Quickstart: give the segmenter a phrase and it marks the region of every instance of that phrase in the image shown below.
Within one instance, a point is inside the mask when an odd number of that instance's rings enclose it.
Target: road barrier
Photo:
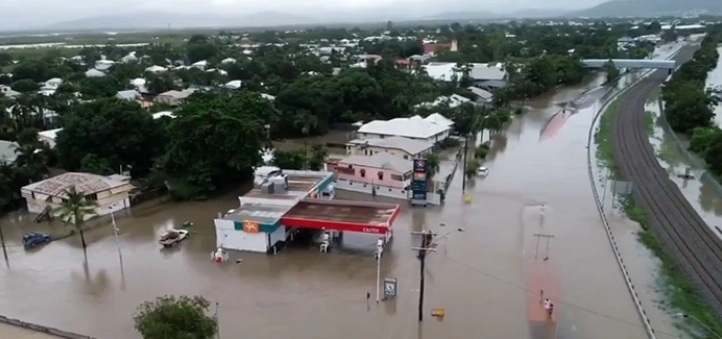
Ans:
[[[15,319],[12,319],[4,316],[0,316],[0,323],[22,328],[28,330],[55,336],[59,338],[72,339],[98,339],[93,337],[88,336],[65,331],[50,327],[34,324]]]

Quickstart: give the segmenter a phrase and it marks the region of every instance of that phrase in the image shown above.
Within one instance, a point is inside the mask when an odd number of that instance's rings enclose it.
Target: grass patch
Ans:
[[[674,312],[681,312],[699,320],[709,331],[699,327],[692,318],[685,321],[689,324],[681,329],[694,338],[710,338],[714,335],[708,332],[722,333],[722,323],[718,322],[716,317],[711,308],[700,294],[694,283],[682,269],[678,267],[674,260],[664,248],[655,234],[647,227],[648,217],[644,210],[637,206],[634,199],[630,197],[623,202],[623,208],[629,218],[642,226],[643,230],[638,233],[638,240],[643,244],[656,256],[661,260],[661,280],[662,292],[667,296],[662,302],[663,309]],[[696,330],[691,331],[692,327]]]
[[[654,136],[655,115],[655,113],[651,111],[646,111],[645,114],[645,125],[647,132],[650,136]]]
[[[614,177],[618,176],[614,158],[613,146],[611,138],[611,130],[614,119],[620,108],[621,103],[623,102],[626,96],[625,92],[612,101],[601,115],[598,129],[595,135],[595,141],[598,146],[598,158],[603,161]]]

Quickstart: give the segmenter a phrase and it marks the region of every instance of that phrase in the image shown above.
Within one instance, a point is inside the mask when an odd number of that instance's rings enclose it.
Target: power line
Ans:
[[[441,256],[442,258],[469,270],[487,277],[500,282],[508,286],[521,290],[527,293],[535,295],[539,291],[531,291],[508,280],[478,268],[464,263],[448,256]],[[645,328],[638,324],[621,319],[581,306],[562,300],[556,300],[554,301],[593,315],[634,327],[639,328]],[[673,338],[677,338],[677,335],[671,333],[660,331],[655,331],[656,334],[661,334]]]

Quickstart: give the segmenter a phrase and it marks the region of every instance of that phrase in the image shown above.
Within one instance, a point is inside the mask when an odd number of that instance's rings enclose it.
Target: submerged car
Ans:
[[[161,236],[159,243],[165,247],[170,247],[184,240],[189,236],[189,232],[183,229],[179,230],[175,229],[171,229]]]
[[[477,169],[477,175],[482,176],[484,177],[488,175],[489,171],[489,169],[485,167],[481,167]]]
[[[23,244],[26,249],[30,249],[50,243],[52,241],[51,237],[47,234],[43,233],[32,232],[24,235],[23,238]]]

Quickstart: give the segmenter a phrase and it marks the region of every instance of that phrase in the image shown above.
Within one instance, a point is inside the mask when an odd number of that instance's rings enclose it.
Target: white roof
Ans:
[[[62,129],[63,128],[59,128],[55,129],[43,131],[38,132],[38,135],[48,139],[55,140],[57,136],[57,133],[61,131]]]
[[[390,137],[388,138],[362,139],[357,139],[349,141],[348,144],[355,145],[365,145],[388,149],[396,149],[401,150],[412,155],[418,154],[433,147],[433,144],[429,142],[411,139],[403,137]]]
[[[225,84],[224,87],[231,89],[238,89],[242,87],[242,81],[240,80],[232,80]]]
[[[200,60],[202,61],[198,61],[192,64],[191,66],[196,67],[206,67],[207,65],[207,61],[205,60]]]
[[[172,111],[163,111],[155,113],[152,115],[153,119],[158,119],[162,117],[166,117],[174,118],[175,116]]]
[[[275,96],[268,94],[264,93],[260,93],[261,97],[268,100],[273,101],[275,100]]]
[[[438,113],[434,113],[425,118],[425,120],[444,126],[451,126],[455,123],[453,121],[449,119]],[[469,99],[463,98],[468,101]]]
[[[492,99],[493,99],[493,94],[490,92],[480,88],[472,86],[466,88],[473,93],[478,96],[483,100],[488,101]]]
[[[225,64],[230,63],[235,63],[236,61],[235,59],[231,58],[226,58],[221,61],[221,63]]]
[[[114,180],[108,177],[87,173],[69,172],[40,181],[23,187],[22,189],[47,195],[56,197],[65,196],[64,191],[74,185],[78,192],[86,194],[90,194],[108,190],[128,184],[125,182]]]
[[[91,69],[87,71],[86,70],[85,75],[87,77],[104,77],[106,74],[96,69]]]
[[[453,94],[450,96],[441,96],[437,98],[434,102],[423,103],[416,106],[427,107],[439,106],[443,104],[449,105],[447,106],[451,108],[457,107],[472,100],[457,94]]]
[[[146,79],[142,78],[137,78],[129,81],[130,84],[137,87],[144,86],[146,83]]]
[[[144,70],[147,72],[156,73],[164,72],[168,70],[166,68],[161,66],[153,65],[153,66],[148,67]]]
[[[389,169],[397,172],[404,173],[411,171],[413,166],[413,160],[406,160],[384,153],[379,153],[371,156],[357,155],[347,157],[339,161],[339,163],[377,168],[382,169]]]
[[[383,135],[422,139],[427,139],[442,133],[451,129],[449,125],[442,124],[421,118],[417,115],[410,118],[398,118],[387,121],[379,120],[375,120],[365,124],[359,128],[358,133]]]
[[[506,72],[500,64],[472,63],[469,75],[472,78],[476,80],[503,80],[506,76]],[[437,80],[441,80],[450,81],[455,73],[456,64],[457,63],[451,63],[436,62],[423,66],[429,76]],[[456,74],[459,78],[463,75],[459,70]]]

